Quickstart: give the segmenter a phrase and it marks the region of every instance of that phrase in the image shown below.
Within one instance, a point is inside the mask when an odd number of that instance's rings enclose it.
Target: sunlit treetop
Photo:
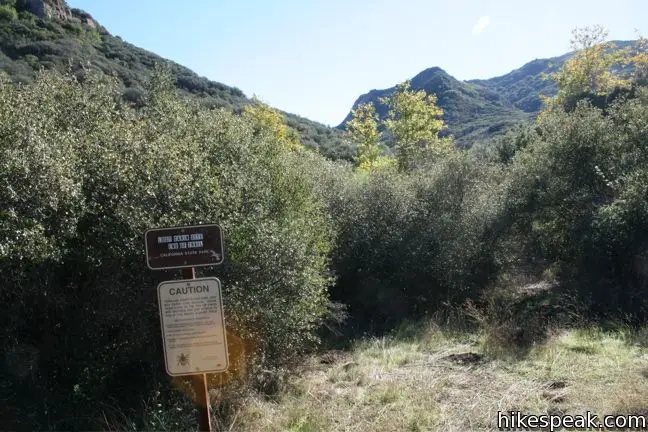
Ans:
[[[258,98],[255,95],[251,104],[245,106],[242,116],[252,123],[256,133],[261,133],[263,132],[272,134],[284,148],[294,151],[304,149],[298,132],[287,125],[283,115],[263,102]]]
[[[558,91],[554,98],[545,98],[549,108],[562,105],[570,98],[585,94],[604,95],[620,88],[628,88],[640,80],[645,78],[648,61],[648,46],[645,39],[641,38],[634,49],[629,47],[619,48],[612,42],[607,42],[608,31],[600,25],[596,25],[573,29],[570,45],[575,54],[565,63],[561,69],[549,76],[555,81]]]

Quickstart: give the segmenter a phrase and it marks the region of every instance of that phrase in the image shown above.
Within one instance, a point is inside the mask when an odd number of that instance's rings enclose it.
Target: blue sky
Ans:
[[[187,2],[160,0],[68,0],[68,5],[87,11],[111,32],[129,42],[186,66],[203,76],[239,88],[249,96],[255,94],[274,107],[331,125],[341,122],[358,96],[372,89],[390,87],[429,67],[439,66],[458,79],[487,78],[504,74],[533,59],[561,55],[569,50],[570,30],[577,26],[599,23],[610,30],[610,39],[635,39],[635,30],[648,37],[648,0],[550,0],[538,1],[516,0],[370,0],[232,0],[228,1],[198,0]]]

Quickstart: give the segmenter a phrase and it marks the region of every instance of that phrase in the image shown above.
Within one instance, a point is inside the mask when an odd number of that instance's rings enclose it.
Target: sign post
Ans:
[[[208,432],[212,432],[211,418],[210,405],[210,401],[207,383],[207,378],[205,373],[192,377],[192,385],[196,399],[196,404],[198,407],[198,417],[199,431],[202,432],[206,431]],[[183,279],[195,279],[195,268],[182,269]]]
[[[145,232],[145,242],[147,266],[153,270],[182,269],[182,280],[162,282],[158,287],[158,299],[167,374],[174,376],[191,375],[198,411],[199,431],[212,432],[210,405],[206,374],[226,371],[228,367],[228,355],[220,281],[215,278],[195,278],[195,267],[217,265],[221,264],[224,259],[222,233],[220,226],[213,224],[152,229]]]

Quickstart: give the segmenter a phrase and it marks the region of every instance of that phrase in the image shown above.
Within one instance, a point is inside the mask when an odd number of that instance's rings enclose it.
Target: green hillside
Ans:
[[[197,98],[206,106],[218,108],[222,107],[238,113],[250,100],[241,90],[200,76],[189,69],[124,41],[118,36],[113,36],[87,13],[77,9],[67,9],[66,3],[47,0],[41,3],[50,7],[58,6],[62,11],[50,16],[37,16],[34,2],[2,0],[11,3],[0,10],[0,70],[9,74],[14,83],[32,83],[39,68],[64,70],[71,67],[79,77],[85,74],[84,69],[99,70],[107,74],[116,74],[123,84],[123,96],[137,104],[144,103],[145,95],[144,87],[155,64],[164,62],[169,64],[177,80],[176,84],[185,94]],[[307,147],[317,149],[330,158],[350,159],[353,151],[344,140],[343,131],[284,112],[290,125],[300,132],[303,144]]]
[[[542,107],[542,102],[539,96],[544,95],[553,96],[556,92],[554,81],[543,78],[543,74],[556,72],[568,58],[569,54],[562,56],[550,59],[536,59],[505,75],[485,80],[470,80],[468,83],[485,88],[500,95],[502,101],[508,105],[527,113],[537,113]]]

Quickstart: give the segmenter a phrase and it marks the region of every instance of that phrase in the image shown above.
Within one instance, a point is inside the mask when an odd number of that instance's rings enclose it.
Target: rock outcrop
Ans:
[[[103,33],[108,32],[94,20],[91,15],[86,12],[79,9],[71,9],[68,5],[65,0],[17,0],[17,9],[20,11],[27,11],[32,13],[42,19],[53,19],[67,21],[74,21],[79,22]]]
[[[57,19],[62,20],[67,20],[72,19],[72,13],[65,0],[19,0],[18,3],[19,8],[26,10],[36,15],[41,18]]]

